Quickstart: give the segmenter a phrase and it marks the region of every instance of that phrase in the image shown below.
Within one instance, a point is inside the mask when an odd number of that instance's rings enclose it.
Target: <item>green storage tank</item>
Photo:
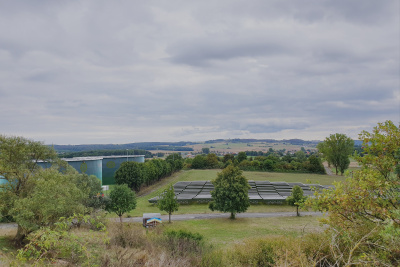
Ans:
[[[102,177],[103,185],[110,185],[115,184],[115,173],[123,162],[132,161],[142,163],[144,163],[145,159],[145,155],[130,155],[126,156],[104,156],[102,162],[102,171],[103,179]]]

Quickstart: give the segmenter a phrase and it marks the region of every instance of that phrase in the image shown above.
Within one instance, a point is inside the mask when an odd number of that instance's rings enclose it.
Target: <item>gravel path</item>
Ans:
[[[176,215],[172,214],[171,220],[176,221],[190,220],[203,219],[230,218],[230,213],[208,213],[206,214],[182,214]],[[281,217],[295,217],[297,213],[293,212],[272,212],[270,213],[242,213],[236,214],[236,218],[260,218]],[[300,212],[300,216],[322,216],[323,214],[319,212]],[[142,217],[133,217],[131,218],[123,218],[123,222],[142,222]],[[168,221],[168,215],[162,215],[161,218],[164,221]],[[116,221],[119,221],[119,218],[115,218]]]
[[[327,163],[325,161],[323,164],[326,171],[327,176],[328,175],[332,175],[330,176],[334,175],[330,168],[329,168]]]
[[[10,229],[17,228],[17,224],[15,223],[0,223],[0,229]]]

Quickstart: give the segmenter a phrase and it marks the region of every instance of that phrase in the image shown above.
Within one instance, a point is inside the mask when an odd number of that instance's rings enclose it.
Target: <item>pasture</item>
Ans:
[[[181,171],[163,180],[156,184],[142,190],[138,195],[136,209],[126,215],[130,217],[138,217],[145,213],[159,212],[159,209],[155,205],[148,202],[149,199],[158,195],[170,184],[174,184],[179,181],[188,181],[211,180],[215,179],[217,175],[221,170],[214,170],[191,170]],[[323,185],[330,185],[335,181],[342,181],[346,178],[343,176],[332,176],[315,174],[301,173],[288,173],[266,172],[255,172],[245,171],[244,174],[248,180],[263,181],[265,180],[277,182],[279,181],[288,182],[315,183]],[[260,204],[256,205],[251,205],[247,212],[281,212],[294,211],[294,208],[286,205],[271,205]],[[192,204],[188,205],[181,205],[175,214],[211,213],[208,207],[208,204]],[[162,212],[161,212],[161,214],[167,214]]]

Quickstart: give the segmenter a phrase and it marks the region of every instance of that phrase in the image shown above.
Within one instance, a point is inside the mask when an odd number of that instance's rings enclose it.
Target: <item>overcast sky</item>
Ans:
[[[0,0],[0,134],[17,135],[51,144],[126,143],[148,141],[201,141],[220,138],[259,138],[321,140],[333,133],[344,133],[356,139],[362,130],[370,130],[380,122],[391,120],[398,125],[400,119],[399,0],[296,0],[290,1],[274,0],[165,1],[39,0],[13,1]]]

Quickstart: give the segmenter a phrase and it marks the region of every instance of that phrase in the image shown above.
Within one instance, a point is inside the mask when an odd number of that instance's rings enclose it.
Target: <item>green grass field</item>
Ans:
[[[223,247],[247,238],[260,238],[273,235],[296,236],[306,233],[321,231],[322,229],[319,224],[318,217],[306,216],[300,217],[287,217],[265,218],[239,218],[232,220],[225,218],[202,220],[176,221],[171,223],[164,223],[161,227],[168,229],[182,229],[193,232],[197,232],[203,235],[206,242],[215,246],[216,247]]]
[[[215,179],[217,174],[220,170],[189,170],[187,171],[181,171],[161,181],[155,185],[145,189],[139,193],[137,200],[137,208],[126,215],[126,216],[135,217],[139,217],[146,213],[160,212],[158,208],[153,204],[150,204],[147,200],[158,195],[170,184],[174,184],[179,181],[188,181],[211,180]],[[255,180],[259,181],[266,180],[273,181],[296,182],[307,183],[307,179],[311,181],[311,183],[316,183],[324,185],[330,185],[335,181],[342,181],[346,178],[343,176],[333,176],[313,174],[297,173],[286,173],[264,172],[244,172],[244,174],[248,180]],[[251,205],[247,212],[277,212],[294,211],[294,208],[286,205],[270,205],[261,204],[257,205]],[[188,205],[181,205],[175,214],[184,214],[207,213],[211,212],[208,208],[208,204],[192,204]],[[161,212],[161,214],[166,214],[165,212]]]

